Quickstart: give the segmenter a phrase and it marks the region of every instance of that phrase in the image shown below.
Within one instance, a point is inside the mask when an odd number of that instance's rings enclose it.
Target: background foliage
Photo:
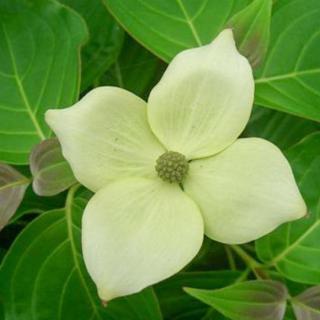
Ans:
[[[183,320],[200,319],[269,320],[320,319],[320,38],[320,0],[85,0],[0,0],[0,262],[0,319],[10,320],[81,319]],[[181,50],[209,43],[225,26],[233,28],[239,50],[248,58],[255,69],[256,92],[254,110],[243,136],[257,136],[270,140],[282,149],[290,162],[300,189],[308,206],[309,214],[307,218],[286,224],[256,242],[240,246],[228,246],[206,239],[198,256],[179,274],[137,294],[111,301],[106,308],[99,300],[95,288],[84,267],[80,243],[82,211],[92,193],[77,185],[69,166],[62,157],[59,144],[44,121],[44,113],[47,109],[67,107],[75,102],[89,90],[99,85],[115,85],[129,90],[144,98],[161,76],[167,63]]]

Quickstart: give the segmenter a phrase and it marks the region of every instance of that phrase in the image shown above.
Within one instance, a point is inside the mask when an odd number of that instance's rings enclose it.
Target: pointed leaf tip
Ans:
[[[29,183],[29,180],[14,168],[6,164],[0,163],[0,230],[7,224],[10,219],[14,214],[22,201],[26,190]]]
[[[183,288],[187,293],[197,299],[211,306],[225,316],[233,320],[282,320],[285,312],[287,295],[288,295],[286,287],[280,282],[269,280],[258,280],[254,281],[249,281],[236,284],[221,289],[213,290],[207,290],[188,288]]]
[[[33,189],[35,193],[41,196],[53,196],[67,189],[76,182],[76,180],[70,166],[63,156],[59,142],[57,138],[53,138],[45,140],[36,146],[32,151],[30,157],[30,166],[33,177]]]
[[[227,24],[233,31],[238,49],[243,55],[247,57],[253,67],[257,67],[262,61],[267,51],[270,34],[270,24],[271,18],[272,0],[254,0],[252,3],[232,17]]]
[[[303,320],[307,319],[318,320],[320,319],[320,285],[309,288],[297,296],[291,299],[293,310],[297,320]]]

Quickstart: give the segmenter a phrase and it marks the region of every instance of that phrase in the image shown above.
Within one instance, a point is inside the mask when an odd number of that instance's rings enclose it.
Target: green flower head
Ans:
[[[204,233],[210,238],[227,244],[238,244],[254,240],[272,231],[282,223],[302,217],[306,212],[306,207],[297,187],[289,164],[277,147],[263,139],[253,138],[238,138],[248,121],[252,108],[254,92],[254,81],[251,68],[247,60],[237,51],[231,30],[226,29],[210,44],[181,52],[171,62],[159,83],[153,88],[147,103],[128,91],[114,87],[100,87],[91,91],[72,107],[62,110],[49,110],[46,115],[46,120],[57,136],[62,146],[64,156],[69,162],[78,180],[95,194],[88,203],[83,216],[82,227],[82,246],[85,264],[98,289],[101,299],[107,300],[137,292],[176,273],[192,260],[200,249]]]

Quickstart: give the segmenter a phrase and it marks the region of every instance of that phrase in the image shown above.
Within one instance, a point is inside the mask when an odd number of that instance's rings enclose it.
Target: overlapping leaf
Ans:
[[[320,320],[320,286],[316,286],[308,289],[299,295],[291,299],[292,304],[294,312],[296,316],[297,320],[304,320],[308,319],[313,320]]]
[[[63,157],[60,144],[57,138],[52,138],[43,141],[33,149],[30,158],[30,167],[33,177],[33,181],[32,183],[34,192],[41,196],[50,196],[55,195],[67,189],[76,182],[76,180],[69,164]]]
[[[233,320],[282,320],[285,312],[287,295],[287,290],[282,284],[282,283],[270,280],[257,280],[255,281],[241,282],[225,288],[214,290],[208,290],[188,288],[185,289],[188,294],[213,307],[227,317]]]
[[[83,91],[93,84],[116,60],[122,46],[124,32],[111,16],[103,5],[101,0],[61,0],[59,1],[75,9],[85,20],[88,26],[90,37],[88,43],[82,48],[82,66],[81,89]]]
[[[10,222],[11,223],[15,222],[23,216],[29,214],[40,214],[47,211],[63,207],[65,200],[65,194],[60,194],[55,196],[45,197],[36,195],[33,190],[31,183],[25,193],[25,195],[20,205],[14,215],[11,217]]]
[[[247,0],[166,0],[124,0],[120,1],[116,0],[103,0],[111,12],[127,31],[147,48],[165,61],[169,61],[178,53],[183,50],[211,42],[214,38],[223,28],[231,16],[238,11],[246,6],[250,2]]]
[[[209,308],[200,302],[192,298],[183,291],[183,287],[195,287],[205,289],[215,289],[224,287],[233,283],[238,279],[241,273],[234,271],[212,271],[208,272],[185,272],[178,274],[171,278],[157,285],[155,289],[158,296],[163,313],[165,318],[170,319],[206,319],[206,314],[211,313]]]
[[[153,55],[128,36],[127,36],[125,40],[123,48],[120,55],[114,65],[100,78],[100,85],[112,85],[123,88],[140,96],[144,97],[152,85],[154,80],[157,78],[157,73],[160,64],[158,59]]]
[[[234,34],[239,51],[248,58],[252,66],[255,67],[260,64],[264,57],[268,48],[270,33],[270,24],[271,16],[272,0],[254,0],[251,4],[231,18],[227,25],[233,28]]]
[[[320,89],[319,85],[320,79],[320,35],[319,31],[320,27],[320,2],[317,0],[278,0],[275,5],[271,28],[271,39],[268,53],[263,68],[257,73],[256,88],[256,95],[255,100],[257,104],[261,105],[303,117],[320,121]]]
[[[8,165],[0,163],[0,230],[4,227],[16,211],[22,200],[28,185],[30,181],[18,171],[12,167]]]
[[[270,234],[257,241],[256,246],[257,252],[260,258],[266,263],[275,267],[286,277],[294,281],[305,283],[314,284],[320,283],[320,177],[320,133],[316,133],[309,136],[301,142],[290,149],[287,153],[290,162],[293,168],[297,181],[308,207],[309,212],[308,216],[297,221],[285,224]]]
[[[311,121],[290,115],[286,113],[273,110],[266,108],[255,106],[254,108],[248,124],[243,134],[245,137],[260,137],[268,140],[272,142],[282,149],[287,149],[298,142],[307,135],[320,130],[320,124],[316,122]]]
[[[79,88],[79,50],[87,35],[85,24],[81,18],[74,12],[52,0],[45,1],[37,0],[33,1],[21,0],[1,0],[0,5],[0,88],[0,160],[17,164],[26,164],[32,147],[50,134],[49,129],[45,123],[43,117],[45,110],[49,108],[70,105],[77,99]]]

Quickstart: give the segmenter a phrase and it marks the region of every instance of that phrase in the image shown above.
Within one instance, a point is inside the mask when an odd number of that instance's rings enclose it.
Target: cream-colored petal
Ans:
[[[252,108],[254,92],[254,82],[251,68],[246,58],[240,55],[236,48],[231,29],[226,29],[209,45],[183,51],[174,58],[160,81],[152,91],[148,101],[148,118],[153,131],[168,150],[177,151],[192,159],[212,155],[222,150],[235,141],[242,131],[248,121]]]
[[[151,131],[147,121],[146,110],[146,103],[141,99],[128,91],[114,87],[100,87],[91,91],[72,107],[60,110],[49,110],[46,114],[46,120],[57,136],[62,146],[63,154],[70,164],[77,179],[88,188],[95,191],[117,178],[135,176],[154,177],[156,173],[154,168],[156,159],[165,151]]]
[[[238,140],[224,151],[212,157],[191,162],[188,176],[184,186],[186,191],[200,207],[205,221],[205,232],[208,237],[221,242],[232,244],[249,242],[270,232],[282,223],[300,218],[306,214],[306,206],[296,184],[289,164],[278,148],[266,140],[255,138],[249,138]]]
[[[203,237],[203,219],[197,206],[177,185],[163,182],[159,179],[152,179],[132,178],[110,184],[97,192],[89,202],[85,210],[82,223],[82,244],[85,263],[90,274],[97,286],[100,298],[107,301],[117,297],[135,293],[174,274],[184,267],[197,253],[202,243]]]

